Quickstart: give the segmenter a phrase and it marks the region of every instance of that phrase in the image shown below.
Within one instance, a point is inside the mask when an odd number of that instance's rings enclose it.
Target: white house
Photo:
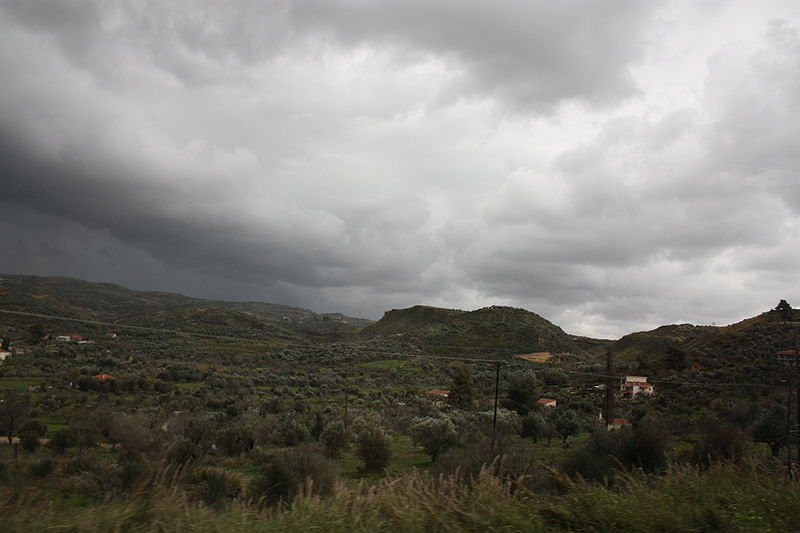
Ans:
[[[654,386],[647,382],[647,376],[636,376],[630,375],[625,377],[620,386],[621,396],[629,398],[635,398],[638,394],[651,395],[654,393]]]

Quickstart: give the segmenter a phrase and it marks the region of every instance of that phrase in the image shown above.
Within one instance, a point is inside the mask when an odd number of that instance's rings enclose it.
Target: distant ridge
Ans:
[[[0,278],[0,308],[4,309],[79,319],[167,329],[177,329],[209,334],[254,337],[279,344],[348,338],[373,321],[337,314],[319,314],[307,309],[263,302],[235,302],[195,298],[163,291],[135,291],[113,283],[91,282],[71,278],[2,274]]]

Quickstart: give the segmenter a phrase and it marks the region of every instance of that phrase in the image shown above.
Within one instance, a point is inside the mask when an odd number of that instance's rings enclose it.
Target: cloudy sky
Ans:
[[[0,0],[0,272],[69,276],[212,298],[263,300],[378,319],[386,309],[425,304],[464,309],[502,303],[535,311],[574,334],[613,337],[674,322],[727,324],[765,311],[783,298],[800,306],[800,5],[795,1],[501,0],[162,0]]]

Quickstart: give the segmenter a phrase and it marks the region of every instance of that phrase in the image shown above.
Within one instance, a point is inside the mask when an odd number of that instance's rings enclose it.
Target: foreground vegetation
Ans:
[[[690,467],[672,467],[661,477],[634,473],[623,476],[612,486],[564,479],[549,473],[550,490],[544,493],[527,488],[532,479],[507,480],[493,473],[491,467],[485,468],[477,478],[467,483],[455,476],[436,477],[419,473],[384,480],[374,485],[338,486],[330,496],[299,495],[292,503],[268,509],[254,502],[233,501],[220,508],[201,504],[167,481],[152,482],[126,497],[83,507],[52,501],[38,492],[12,493],[7,489],[0,490],[5,531],[64,531],[71,532],[154,531],[240,532],[303,531],[338,532],[365,531],[482,531],[579,532],[626,531],[632,532],[705,531],[742,532],[795,531],[800,515],[800,492],[777,464],[718,464],[705,471]]]

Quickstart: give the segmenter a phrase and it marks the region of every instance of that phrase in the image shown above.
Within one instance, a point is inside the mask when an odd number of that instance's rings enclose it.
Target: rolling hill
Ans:
[[[132,290],[115,284],[89,282],[70,278],[15,275],[1,275],[0,280],[0,309],[83,320],[144,327],[187,331],[208,334],[247,337],[282,344],[349,338],[372,321],[335,314],[318,314],[306,309],[261,302],[230,302],[193,298],[174,293]],[[14,315],[6,314],[3,321],[8,324],[14,324]]]
[[[584,351],[573,336],[567,334],[561,329],[535,313],[517,308],[498,306],[485,307],[474,311],[465,311],[424,306],[420,305],[405,309],[396,309],[386,312],[380,320],[366,327],[360,334],[365,337],[388,336],[401,337],[425,350],[439,355],[500,356],[533,352],[580,353]]]
[[[723,327],[683,324],[662,326],[650,331],[632,333],[621,338],[610,345],[616,362],[631,365],[635,363],[654,374],[691,369],[698,370],[723,369],[735,367],[748,368],[752,365],[773,366],[776,352],[795,348],[795,338],[799,322],[784,322],[780,313],[773,309],[754,317]]]

